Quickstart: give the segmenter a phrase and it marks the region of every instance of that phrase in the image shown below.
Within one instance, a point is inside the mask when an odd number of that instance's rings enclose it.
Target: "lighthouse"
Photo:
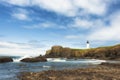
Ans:
[[[86,43],[87,43],[86,48],[89,49],[90,48],[90,44],[88,40]]]

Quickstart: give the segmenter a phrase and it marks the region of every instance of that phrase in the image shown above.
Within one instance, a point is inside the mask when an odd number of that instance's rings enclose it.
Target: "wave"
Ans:
[[[102,62],[106,62],[106,60],[102,60],[92,59],[87,61],[89,62],[87,63],[96,64],[101,64]]]
[[[27,58],[31,58],[31,56],[27,55],[17,58],[13,58],[13,61],[16,62],[20,62],[22,59]]]
[[[82,63],[88,63],[95,64],[99,64],[103,62],[106,62],[106,60],[102,60],[94,59],[79,59],[77,60],[68,60],[68,62],[72,62],[79,63],[77,62]]]
[[[47,58],[47,61],[50,62],[61,62],[74,63],[79,63],[92,64],[101,64],[102,62],[106,62],[106,60],[102,60],[94,59],[80,59],[76,60],[72,59],[60,58]]]
[[[50,62],[66,62],[66,58],[47,58],[47,61]]]
[[[43,68],[51,68],[51,66],[43,65]]]

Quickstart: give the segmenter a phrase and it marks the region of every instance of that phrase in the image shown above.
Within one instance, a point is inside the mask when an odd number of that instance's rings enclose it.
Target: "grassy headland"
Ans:
[[[54,46],[51,48],[52,49],[47,51],[45,56],[48,57],[54,57],[52,58],[56,57],[60,57],[71,58],[91,58],[89,59],[93,58],[96,59],[100,59],[115,60],[120,60],[120,44],[118,45],[112,46],[100,47],[96,48],[84,49],[76,49],[68,48],[64,48],[61,46]]]

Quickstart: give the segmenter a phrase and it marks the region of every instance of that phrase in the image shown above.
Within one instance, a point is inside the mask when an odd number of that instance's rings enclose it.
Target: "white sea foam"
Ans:
[[[15,59],[17,58],[13,58],[13,61],[16,62],[21,62],[19,61],[25,58],[30,58],[32,57],[28,55],[24,55],[26,56],[23,56],[19,58]]]
[[[66,62],[66,58],[47,58],[47,61],[50,62]]]
[[[102,62],[106,62],[106,60],[102,60],[94,59],[86,59],[82,60],[84,59],[72,60],[64,58],[47,58],[47,61],[50,62],[64,62],[77,63],[84,63],[97,64],[101,64]]]
[[[43,68],[50,68],[52,66],[43,65]]]
[[[87,63],[96,64],[101,64],[102,62],[106,62],[106,60],[102,60],[92,59],[87,61],[89,62]]]

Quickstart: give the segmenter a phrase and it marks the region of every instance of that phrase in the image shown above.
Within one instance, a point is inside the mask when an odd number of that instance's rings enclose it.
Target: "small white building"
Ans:
[[[88,49],[90,48],[90,44],[89,41],[85,42],[87,43],[86,46],[87,50]]]

